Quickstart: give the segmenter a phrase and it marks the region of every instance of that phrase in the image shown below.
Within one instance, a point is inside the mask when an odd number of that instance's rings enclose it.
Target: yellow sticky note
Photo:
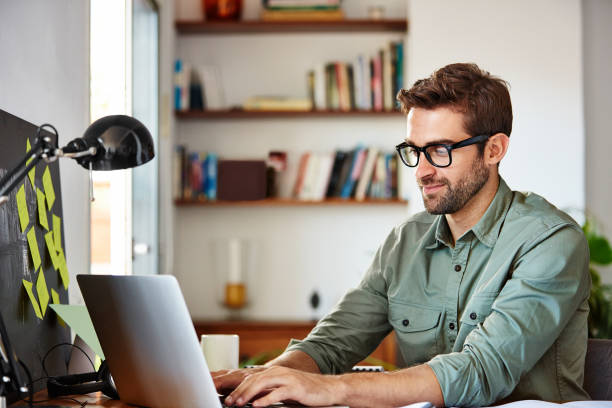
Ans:
[[[39,221],[41,226],[42,226],[47,230],[49,230],[49,228],[47,216],[47,210],[45,204],[45,195],[40,189],[36,188],[37,199],[38,205]]]
[[[56,289],[51,288],[51,293],[52,303],[55,304],[61,304],[60,297],[59,299],[59,294],[54,290]],[[57,315],[58,320],[61,325],[65,327],[65,323],[63,319]]]
[[[56,252],[60,250],[62,246],[61,241],[61,221],[60,217],[59,217],[54,214],[53,215],[53,235]]]
[[[31,182],[32,188],[35,189],[35,167],[34,167],[28,172],[28,176]],[[27,139],[26,148],[26,152],[29,152],[31,149],[31,145],[29,139]],[[30,163],[33,159],[31,158],[27,160],[26,165]]]
[[[41,312],[43,316],[45,315],[50,296],[49,295],[47,286],[44,274],[44,269],[41,267],[36,284],[36,288],[40,305]]]
[[[37,317],[42,320],[43,317],[40,310],[39,305],[33,293],[32,288],[32,283],[28,281],[24,280],[22,280],[25,289],[30,299],[32,306]]]
[[[48,208],[50,211],[52,207],[55,200],[55,195],[54,188],[50,172],[48,167],[46,167],[43,173],[42,182],[43,180],[43,185],[48,204]]]
[[[27,227],[29,223],[29,215],[27,207],[26,199],[25,190],[24,184],[22,184],[18,190],[16,197],[17,204],[20,223],[21,229],[22,234]]]
[[[58,250],[59,270],[60,276],[65,289],[68,290],[69,281],[69,277],[65,256],[63,252],[64,251],[60,249]]]
[[[27,238],[30,250],[30,251],[34,266],[34,270],[37,270],[41,264],[41,260],[36,238],[35,229],[31,227],[27,234]]]
[[[50,231],[46,233],[44,237],[46,244],[54,269],[57,270],[59,269],[59,262],[57,252],[54,244],[53,235],[53,231]]]

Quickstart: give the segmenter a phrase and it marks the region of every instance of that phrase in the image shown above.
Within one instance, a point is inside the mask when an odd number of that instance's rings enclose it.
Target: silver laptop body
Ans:
[[[221,404],[199,344],[193,324],[177,281],[170,275],[143,276],[77,275],[77,280],[107,361],[121,400],[128,403],[153,407],[194,407],[221,408]]]

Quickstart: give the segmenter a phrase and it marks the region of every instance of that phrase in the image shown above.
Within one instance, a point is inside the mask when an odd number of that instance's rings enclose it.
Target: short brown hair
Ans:
[[[396,98],[401,102],[404,113],[408,113],[411,108],[434,109],[440,107],[447,107],[453,110],[464,114],[464,127],[467,133],[473,136],[503,133],[510,137],[513,116],[511,102],[507,82],[481,69],[474,63],[455,63],[436,70],[430,77],[416,81],[410,90],[401,89]]]

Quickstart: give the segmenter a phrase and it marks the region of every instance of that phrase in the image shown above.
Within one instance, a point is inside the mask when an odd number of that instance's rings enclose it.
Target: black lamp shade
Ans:
[[[88,169],[90,161],[93,170],[111,170],[131,168],[144,164],[154,158],[154,144],[150,133],[142,123],[133,117],[122,115],[112,115],[98,119],[88,127],[81,139],[75,139],[67,146],[81,150],[94,146],[97,150],[97,155],[76,159],[82,166]]]

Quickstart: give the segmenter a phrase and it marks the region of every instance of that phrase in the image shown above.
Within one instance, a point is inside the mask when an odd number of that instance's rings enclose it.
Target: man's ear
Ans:
[[[502,159],[505,155],[507,151],[509,144],[509,136],[503,133],[497,133],[491,136],[490,136],[486,143],[484,155],[485,163],[492,165],[497,165]]]

